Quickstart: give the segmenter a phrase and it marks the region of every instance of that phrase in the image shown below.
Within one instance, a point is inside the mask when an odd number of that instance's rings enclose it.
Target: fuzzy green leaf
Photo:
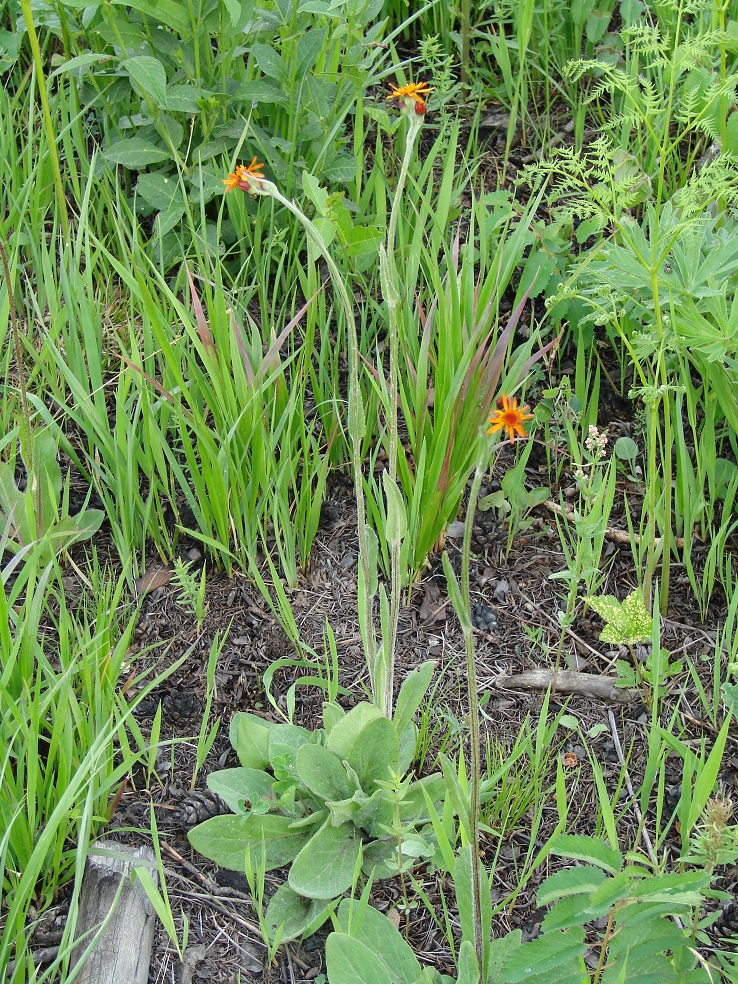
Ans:
[[[326,964],[331,984],[393,984],[392,979],[377,955],[370,948],[360,941],[344,933],[332,933],[328,938],[326,945]]]
[[[265,772],[251,768],[231,768],[212,773],[208,776],[207,784],[210,789],[224,800],[233,813],[241,814],[250,812],[250,806],[262,798],[269,798],[274,778]]]
[[[299,781],[321,800],[338,801],[350,799],[356,790],[349,781],[346,771],[337,755],[324,746],[313,744],[305,744],[298,750],[296,762]]]
[[[263,850],[266,871],[284,866],[294,859],[311,837],[312,831],[308,829],[293,829],[292,822],[288,817],[267,814],[246,816],[221,816],[212,818],[188,831],[188,838],[195,850],[214,861],[221,867],[244,872],[246,852],[250,848],[252,858],[261,859]]]
[[[297,893],[313,899],[333,899],[349,889],[353,882],[356,864],[361,848],[361,839],[347,824],[336,828],[327,820],[302,849],[293,861],[289,875],[289,884]]]

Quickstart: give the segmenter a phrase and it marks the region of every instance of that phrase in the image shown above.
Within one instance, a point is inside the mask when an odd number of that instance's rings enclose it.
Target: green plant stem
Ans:
[[[295,204],[283,196],[272,182],[266,180],[252,181],[250,190],[255,194],[270,197],[278,201],[292,213],[303,226],[312,244],[324,259],[327,265],[346,318],[349,359],[348,426],[350,438],[357,514],[359,549],[359,562],[363,576],[364,605],[362,631],[365,649],[365,655],[373,680],[377,649],[376,635],[372,618],[371,576],[366,531],[366,509],[363,489],[361,447],[366,425],[363,415],[363,405],[359,382],[359,358],[358,337],[353,305],[342,276],[323,239],[309,218],[303,214]]]
[[[482,932],[479,826],[481,769],[480,745],[479,709],[470,595],[470,561],[472,526],[478,497],[488,458],[487,440],[480,440],[476,468],[465,521],[462,551],[462,600],[468,617],[462,620],[466,648],[468,697],[469,701],[471,789],[470,806],[470,835],[472,860],[471,883],[475,951],[480,969],[484,966],[484,943]]]
[[[42,58],[34,23],[30,0],[21,0],[21,7],[31,47],[37,81],[39,96],[41,101],[45,127],[51,160],[57,199],[61,218],[62,230],[65,241],[69,239],[69,220],[53,124],[51,117]]]
[[[470,0],[462,0],[461,7],[461,66],[460,79],[462,87],[466,87],[468,82],[469,62],[470,34],[471,4]]]
[[[392,484],[397,482],[398,426],[398,397],[399,327],[397,314],[400,298],[399,281],[395,259],[395,241],[401,201],[416,141],[422,126],[424,117],[413,112],[409,117],[409,125],[402,163],[391,211],[387,236],[386,250],[380,246],[379,253],[380,278],[383,295],[388,309],[389,358],[389,396],[388,419],[389,445],[389,477]],[[383,663],[381,695],[382,709],[386,716],[391,718],[393,707],[394,661],[402,586],[401,555],[401,540],[395,536],[390,543],[390,605],[389,638],[383,639],[382,654]]]

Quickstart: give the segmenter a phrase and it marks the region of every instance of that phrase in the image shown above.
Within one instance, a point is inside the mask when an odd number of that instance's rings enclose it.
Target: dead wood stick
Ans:
[[[498,688],[528,690],[545,690],[552,686],[559,693],[566,693],[594,697],[614,703],[630,703],[639,696],[639,692],[632,688],[619,688],[615,686],[613,678],[567,670],[539,669],[515,674],[502,674],[495,679],[494,683]]]
[[[604,536],[606,540],[625,545],[629,545],[632,543],[639,545],[641,541],[640,535],[634,532],[632,536],[628,532],[608,527],[605,531]],[[565,509],[559,504],[551,500],[547,500],[542,503],[545,509],[559,516],[564,515],[568,521],[575,522],[576,518],[573,510]],[[684,537],[674,537],[673,542],[676,547],[680,549],[684,547]],[[654,545],[657,546],[661,543],[662,538],[655,538]]]
[[[90,855],[87,860],[80,899],[76,936],[78,942],[72,955],[72,966],[80,962],[98,926],[109,920],[75,978],[82,984],[145,984],[149,976],[149,965],[152,951],[156,914],[140,883],[131,881],[132,869],[138,865],[153,867],[152,878],[156,881],[158,876],[154,863],[154,852],[147,846],[135,848],[109,840],[96,842],[95,848],[107,853]]]

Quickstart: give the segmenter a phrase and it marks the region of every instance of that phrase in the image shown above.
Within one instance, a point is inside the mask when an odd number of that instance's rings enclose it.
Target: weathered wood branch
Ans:
[[[93,855],[88,858],[80,897],[79,914],[75,937],[79,942],[72,955],[72,967],[79,962],[101,924],[110,918],[76,979],[79,984],[146,984],[149,974],[156,915],[139,881],[132,883],[131,876],[134,867],[140,865],[149,866],[153,879],[157,882],[157,871],[151,866],[155,856],[149,847],[132,848],[127,845],[110,841],[98,841],[94,848],[109,851],[109,855]]]
[[[575,694],[597,698],[614,703],[629,703],[639,698],[639,690],[632,688],[616,688],[614,678],[568,670],[537,669],[516,674],[502,674],[495,679],[495,687],[516,690],[545,690],[550,687],[558,693]]]

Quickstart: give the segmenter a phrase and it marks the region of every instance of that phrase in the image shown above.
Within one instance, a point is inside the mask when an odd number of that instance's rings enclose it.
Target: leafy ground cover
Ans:
[[[160,887],[144,867],[135,872],[161,920],[150,980],[440,982],[735,981],[736,614],[735,574],[738,431],[735,292],[738,281],[738,33],[733,2],[485,3],[407,8],[390,0],[214,0],[125,4],[5,0],[0,5],[0,154],[2,397],[0,401],[0,730],[0,976],[8,982],[74,980],[71,959],[84,863],[100,834],[155,847]]]

